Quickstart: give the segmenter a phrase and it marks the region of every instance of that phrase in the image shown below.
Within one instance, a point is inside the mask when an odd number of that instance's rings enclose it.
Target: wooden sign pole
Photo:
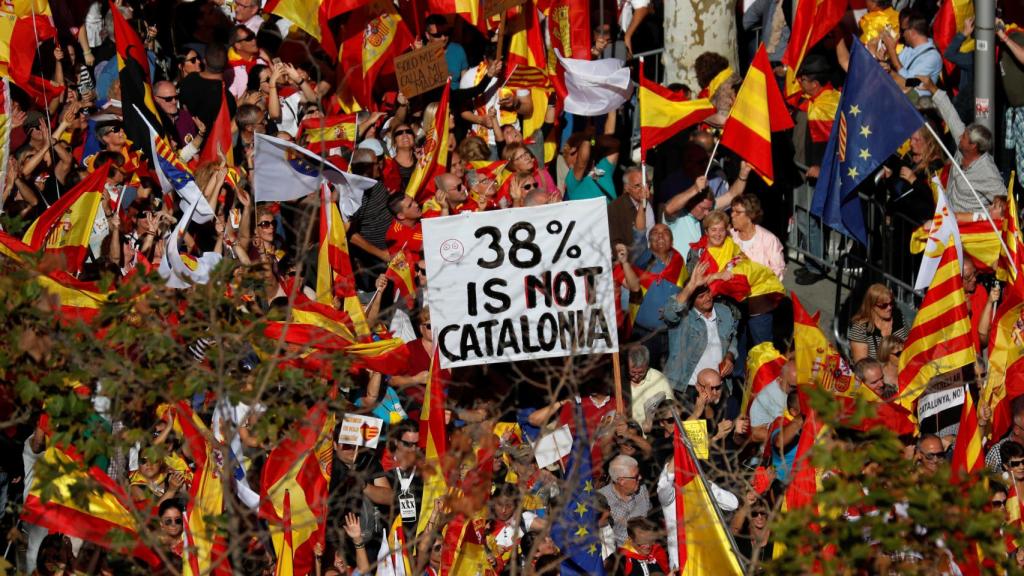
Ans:
[[[619,415],[624,415],[624,403],[622,387],[622,382],[620,360],[618,352],[613,352],[612,355],[614,382],[614,390],[615,394],[616,410]]]

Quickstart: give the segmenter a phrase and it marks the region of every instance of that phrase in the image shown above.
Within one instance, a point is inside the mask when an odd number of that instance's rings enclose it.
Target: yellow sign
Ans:
[[[702,419],[698,420],[689,420],[683,422],[683,427],[694,453],[698,459],[705,460],[709,459],[709,446],[706,420]]]

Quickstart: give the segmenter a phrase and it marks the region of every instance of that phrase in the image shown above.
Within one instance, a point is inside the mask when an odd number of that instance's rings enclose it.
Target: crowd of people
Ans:
[[[568,114],[552,82],[506,88],[509,31],[472,26],[457,12],[421,14],[402,52],[433,43],[442,45],[451,83],[407,99],[387,71],[360,97],[353,94],[351,70],[338,69],[322,44],[281,15],[264,11],[260,0],[116,1],[51,6],[55,32],[38,43],[31,87],[9,82],[6,114],[10,128],[0,207],[5,230],[3,266],[9,271],[23,265],[12,246],[68,246],[80,211],[61,199],[94,181],[98,196],[75,254],[65,250],[65,286],[149,281],[148,290],[175,293],[162,342],[188,350],[192,371],[220,370],[211,360],[224,338],[178,338],[174,329],[203,280],[180,269],[210,265],[204,281],[223,284],[237,316],[270,323],[314,312],[346,323],[370,345],[400,340],[393,355],[357,357],[344,373],[293,361],[309,381],[307,393],[289,399],[265,393],[251,375],[282,359],[254,348],[225,375],[224,387],[187,398],[162,397],[151,403],[104,396],[101,378],[75,389],[95,403],[93,432],[106,439],[108,452],[92,459],[142,518],[137,538],[160,559],[150,569],[170,575],[190,571],[197,544],[189,528],[205,460],[179,420],[194,414],[221,470],[237,522],[222,525],[236,574],[284,574],[281,540],[267,528],[268,472],[288,426],[270,432],[259,422],[283,403],[310,409],[328,399],[338,428],[345,413],[379,417],[385,425],[375,449],[344,444],[329,430],[324,531],[293,561],[311,574],[367,574],[381,569],[388,535],[404,527],[405,558],[416,575],[450,572],[473,574],[569,574],[564,540],[552,536],[552,525],[575,488],[566,460],[589,459],[604,568],[614,574],[669,574],[680,570],[679,544],[662,510],[673,505],[677,425],[704,420],[708,453],[700,467],[740,565],[752,573],[764,571],[778,551],[771,528],[801,458],[808,414],[794,342],[794,303],[783,282],[821,289],[828,281],[828,236],[810,234],[807,259],[788,249],[795,187],[813,185],[821,173],[854,37],[864,45],[928,122],[860,190],[895,218],[886,223],[891,262],[911,262],[886,276],[865,274],[843,323],[842,362],[826,368],[869,389],[891,411],[873,425],[893,428],[924,478],[949,465],[961,437],[961,409],[920,418],[901,405],[900,357],[914,324],[914,302],[899,301],[885,278],[911,285],[921,256],[910,253],[911,238],[929,230],[936,204],[934,177],[942,179],[950,213],[963,225],[1020,219],[1007,186],[1024,166],[1024,35],[1008,5],[996,29],[1001,77],[997,84],[997,132],[974,120],[972,17],[940,51],[933,38],[939,5],[922,0],[866,0],[810,51],[794,74],[799,91],[788,95],[783,58],[794,18],[787,1],[755,0],[740,17],[742,27],[759,31],[796,128],[771,135],[776,179],[768,183],[747,159],[716,144],[744,78],[735,60],[749,61],[754,49],[737,45],[735,55],[704,51],[694,64],[695,85],[670,84],[666,89],[711,101],[715,113],[648,152],[641,168],[635,101],[596,118]],[[567,380],[560,360],[441,370],[436,361],[421,225],[426,218],[558,204],[570,215],[575,201],[606,201],[622,367],[618,375],[608,357],[576,359],[586,367]],[[130,573],[130,547],[19,513],[40,490],[35,472],[53,448],[55,407],[4,376],[14,402],[0,460],[0,516],[11,526],[5,558],[22,574]],[[318,256],[327,235],[320,203],[338,203],[339,191],[290,201],[261,202],[256,142],[265,135],[303,147],[344,172],[374,180],[351,211],[342,210],[346,253]],[[1001,304],[1010,300],[1012,277],[999,273],[1002,257],[988,258],[965,241],[962,277],[977,362],[935,377],[927,391],[964,389],[976,399],[978,428],[990,432],[998,418],[979,390],[1011,384],[992,381],[988,358]],[[628,0],[590,27],[591,58],[625,56],[639,79],[635,54],[660,45],[664,7],[660,1]],[[985,465],[1005,480],[991,485],[991,506],[1007,506],[1007,521],[1021,521],[1006,504],[1024,470],[1024,398],[1008,397],[1011,425],[984,443]],[[449,482],[479,506],[464,532],[452,537],[459,498],[430,493],[429,455],[437,455],[437,439],[425,424],[440,401],[449,453],[464,454]],[[539,467],[537,442],[565,424],[590,450]],[[158,154],[128,107],[143,93],[169,152]],[[540,1],[522,4],[543,29],[555,9]],[[324,352],[314,340],[286,345],[293,359]],[[445,166],[422,176],[438,142],[448,142]],[[442,94],[448,103],[448,139],[434,132]],[[346,12],[330,22],[341,39],[357,16]],[[193,180],[202,197],[186,197],[172,173]],[[125,50],[124,19],[146,57]],[[217,263],[232,270],[229,280],[211,273]],[[166,287],[167,279],[191,278],[183,287]],[[211,149],[227,130],[230,147]],[[1024,557],[1013,548],[997,564]],[[412,286],[402,286],[401,267],[407,267]],[[766,365],[771,378],[754,385]],[[470,546],[483,550],[470,565]]]

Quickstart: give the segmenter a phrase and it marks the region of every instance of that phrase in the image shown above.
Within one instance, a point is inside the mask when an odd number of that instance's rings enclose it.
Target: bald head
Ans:
[[[175,85],[168,81],[159,81],[153,87],[153,95],[157,105],[166,114],[173,116],[177,114],[179,110],[177,96],[177,89]]]
[[[709,398],[709,404],[718,404],[722,395],[723,382],[722,378],[717,370],[709,368],[705,368],[698,373],[696,382],[697,392]]]

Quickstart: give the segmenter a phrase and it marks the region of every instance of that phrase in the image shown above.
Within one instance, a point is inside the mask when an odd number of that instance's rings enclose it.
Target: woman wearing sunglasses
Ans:
[[[882,339],[887,336],[896,336],[904,340],[908,337],[909,329],[902,315],[896,307],[891,290],[885,285],[876,283],[869,286],[860,307],[851,320],[847,334],[851,350],[851,359],[853,363],[867,357],[879,359],[879,350]]]
[[[752,573],[761,573],[765,562],[772,559],[774,544],[768,522],[769,508],[765,501],[753,490],[748,490],[742,506],[738,509],[731,522],[731,527],[738,551],[746,558],[752,567]]]
[[[159,510],[160,532],[159,534],[160,542],[175,555],[180,557],[183,552],[183,520],[184,508],[182,503],[177,499],[170,499],[160,503]]]

